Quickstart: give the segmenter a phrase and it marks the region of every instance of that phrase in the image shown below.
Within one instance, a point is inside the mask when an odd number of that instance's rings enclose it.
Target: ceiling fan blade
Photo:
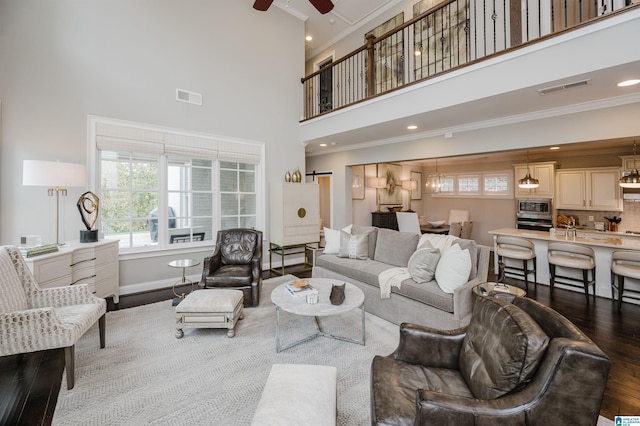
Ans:
[[[265,11],[270,7],[273,2],[273,0],[256,0],[254,3],[253,8],[260,11]]]
[[[325,14],[329,12],[333,9],[334,5],[331,0],[309,0],[310,2],[321,14]]]

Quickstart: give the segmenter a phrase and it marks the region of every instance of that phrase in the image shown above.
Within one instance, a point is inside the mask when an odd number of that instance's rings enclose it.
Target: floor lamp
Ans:
[[[55,239],[56,244],[60,245],[64,244],[60,237],[60,196],[67,196],[67,187],[82,187],[86,186],[86,167],[81,164],[46,161],[28,160],[23,160],[23,186],[39,186],[48,187],[48,196],[55,196]]]

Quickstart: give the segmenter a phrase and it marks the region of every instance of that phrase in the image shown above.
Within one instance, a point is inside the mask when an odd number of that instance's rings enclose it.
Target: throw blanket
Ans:
[[[402,268],[398,267],[386,270],[382,272],[378,275],[378,279],[381,293],[381,298],[390,298],[391,292],[391,287],[394,286],[400,288],[403,280],[411,278],[407,268]]]

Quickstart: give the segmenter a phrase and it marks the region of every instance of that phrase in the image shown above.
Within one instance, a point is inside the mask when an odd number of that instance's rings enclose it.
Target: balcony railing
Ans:
[[[638,0],[597,0],[468,0],[444,0],[439,4],[393,30],[379,37],[369,36],[364,46],[302,79],[304,98],[304,121],[427,79],[513,49],[518,47],[571,29],[625,8],[638,7]]]

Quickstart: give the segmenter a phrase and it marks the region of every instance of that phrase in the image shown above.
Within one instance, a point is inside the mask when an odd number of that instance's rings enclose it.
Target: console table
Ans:
[[[41,288],[46,288],[87,283],[92,293],[99,297],[105,298],[112,296],[115,304],[119,302],[119,240],[102,240],[94,243],[69,242],[60,248],[58,252],[27,258],[25,260],[35,279]]]
[[[399,230],[398,226],[396,214],[395,212],[372,212],[372,226],[380,228],[386,228],[395,230]]]

